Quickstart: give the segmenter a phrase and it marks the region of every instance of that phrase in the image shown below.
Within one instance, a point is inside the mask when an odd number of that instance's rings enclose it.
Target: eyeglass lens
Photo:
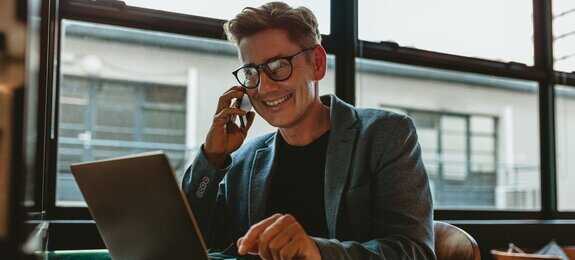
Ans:
[[[267,76],[276,81],[280,81],[285,80],[290,76],[291,72],[291,65],[289,59],[282,58],[267,63],[262,65],[263,66],[263,70]],[[258,83],[260,77],[259,75],[259,71],[257,67],[247,67],[241,69],[237,71],[237,77],[240,82],[246,87],[250,88],[255,87]]]

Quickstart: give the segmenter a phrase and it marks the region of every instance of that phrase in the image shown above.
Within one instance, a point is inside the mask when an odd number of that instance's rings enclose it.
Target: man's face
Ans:
[[[260,84],[255,88],[247,89],[247,93],[255,110],[271,125],[280,128],[290,128],[298,125],[304,117],[309,116],[309,111],[310,105],[314,102],[319,102],[316,97],[314,82],[319,79],[313,62],[309,60],[309,54],[313,54],[315,50],[311,50],[292,59],[292,65],[293,71],[290,78],[284,81],[275,81],[271,79],[262,71],[260,73]],[[287,31],[280,29],[268,29],[251,36],[243,38],[239,44],[239,48],[242,61],[244,65],[258,65],[266,62],[274,58],[288,56],[292,55],[301,51],[303,48],[289,41]]]

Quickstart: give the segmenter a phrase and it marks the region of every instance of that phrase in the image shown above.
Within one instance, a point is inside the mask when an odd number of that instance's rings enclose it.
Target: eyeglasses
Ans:
[[[284,81],[290,78],[293,70],[292,60],[299,55],[310,50],[314,50],[316,46],[306,48],[299,52],[289,56],[275,58],[265,63],[258,65],[254,65],[244,66],[239,68],[232,72],[232,73],[236,78],[241,85],[246,88],[254,88],[258,86],[260,81],[260,70],[263,70],[266,75],[271,79],[275,81]]]

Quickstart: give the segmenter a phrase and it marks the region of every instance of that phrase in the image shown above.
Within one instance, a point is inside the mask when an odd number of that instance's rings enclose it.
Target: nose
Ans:
[[[264,95],[264,94],[273,92],[274,91],[279,87],[277,83],[273,80],[265,73],[262,71],[260,74],[260,82],[258,87],[257,87],[259,95]]]

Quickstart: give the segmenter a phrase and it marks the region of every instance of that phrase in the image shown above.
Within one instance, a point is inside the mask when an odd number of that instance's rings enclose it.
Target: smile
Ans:
[[[270,107],[274,107],[284,102],[289,99],[292,95],[293,94],[289,94],[289,95],[283,97],[279,99],[272,101],[264,101],[265,104]]]

